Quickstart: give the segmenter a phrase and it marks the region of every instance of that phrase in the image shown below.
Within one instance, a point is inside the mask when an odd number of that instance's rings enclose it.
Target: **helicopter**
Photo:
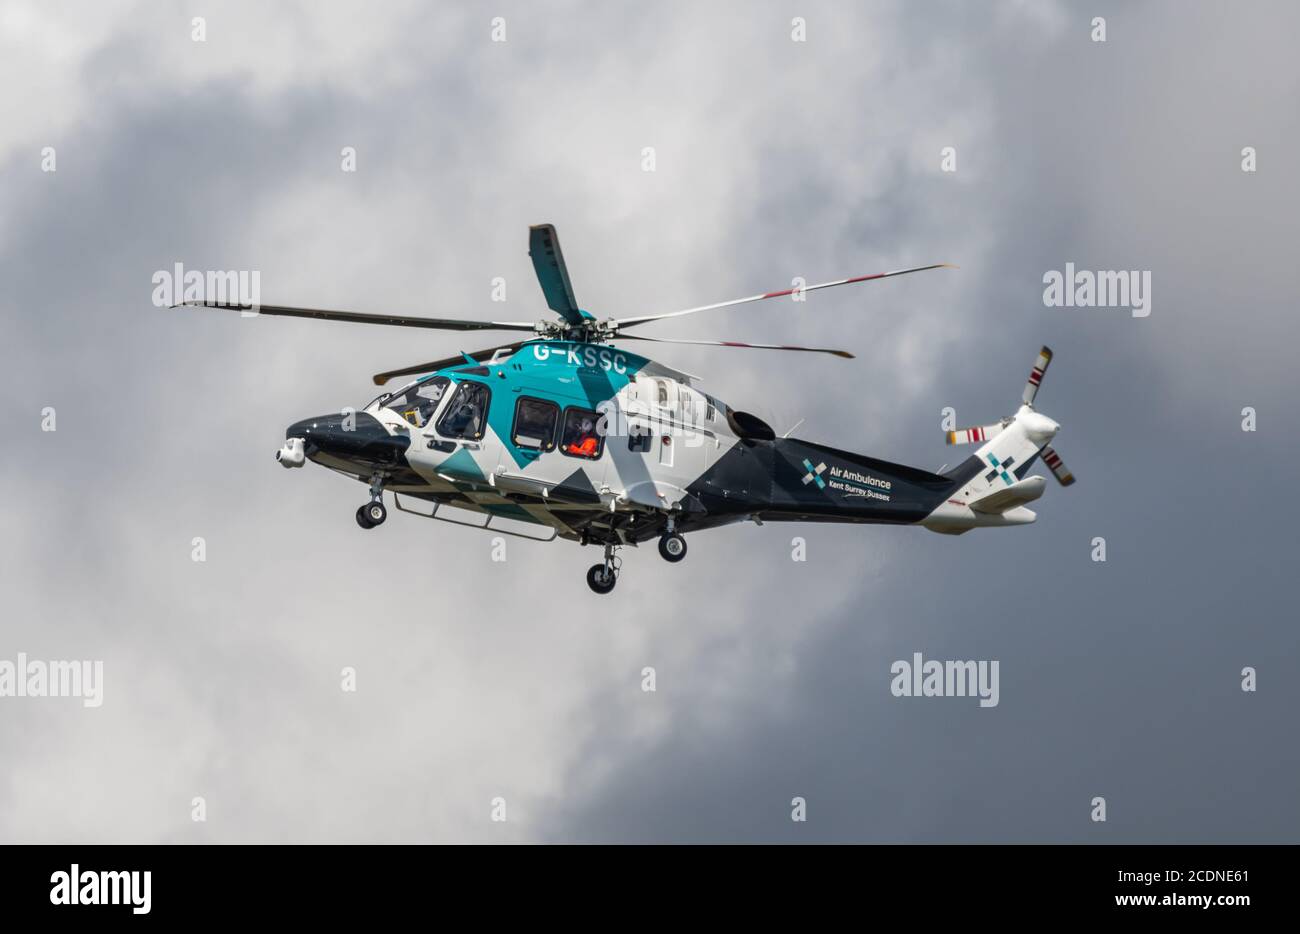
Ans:
[[[603,559],[587,571],[587,584],[598,595],[612,592],[621,570],[620,549],[654,540],[666,562],[681,562],[687,554],[686,534],[739,522],[826,522],[916,525],[957,536],[973,528],[1021,526],[1037,519],[1027,505],[1042,496],[1047,480],[1027,473],[1039,458],[1063,486],[1075,480],[1050,444],[1061,427],[1033,406],[1053,353],[1044,346],[1035,360],[1016,413],[993,423],[947,432],[947,443],[980,446],[954,469],[936,473],[776,433],[767,422],[699,390],[696,377],[621,347],[629,341],[820,353],[852,359],[849,351],[828,348],[658,337],[627,331],[650,323],[784,296],[944,268],[940,263],[819,283],[666,313],[599,319],[578,305],[554,226],[530,226],[529,254],[547,305],[557,316],[534,322],[445,319],[192,299],[180,305],[237,310],[244,313],[436,330],[527,332],[528,337],[377,374],[372,380],[381,387],[400,377],[416,377],[363,406],[295,421],[275,457],[284,468],[300,468],[309,460],[368,485],[370,498],[354,514],[358,526],[370,531],[387,521],[386,492],[398,511],[539,541],[565,540],[603,548]]]

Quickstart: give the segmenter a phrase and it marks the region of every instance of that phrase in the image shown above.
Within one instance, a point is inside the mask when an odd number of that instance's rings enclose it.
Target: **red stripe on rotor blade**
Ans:
[[[872,280],[882,278],[884,274],[874,274],[852,278],[845,280],[844,284],[854,283]]]
[[[764,294],[761,298],[765,299],[775,297],[780,297],[790,295],[794,293],[794,288],[789,290],[773,292]]]

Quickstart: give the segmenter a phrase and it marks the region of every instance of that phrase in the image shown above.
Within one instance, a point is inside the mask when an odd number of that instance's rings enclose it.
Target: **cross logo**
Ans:
[[[815,468],[808,459],[803,459],[803,465],[808,471],[802,479],[802,483],[805,485],[815,481],[819,489],[825,489],[826,484],[820,475],[827,469],[825,463],[819,463]]]
[[[990,463],[994,469],[984,476],[987,482],[992,482],[995,476],[1001,475],[1001,477],[1008,486],[1013,485],[1015,481],[1007,471],[1014,463],[1014,457],[1007,458],[1005,462],[999,462],[996,456],[990,453],[987,456]]]

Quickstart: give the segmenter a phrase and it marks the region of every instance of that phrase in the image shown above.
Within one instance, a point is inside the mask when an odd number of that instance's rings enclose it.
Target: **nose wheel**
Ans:
[[[592,566],[587,573],[587,583],[591,590],[598,594],[607,594],[613,590],[617,580],[620,561],[617,557],[615,546],[608,543],[605,547],[605,557],[603,563]]]
[[[592,591],[598,594],[606,594],[612,591],[617,581],[617,573],[610,570],[603,564],[598,564],[591,567],[587,573],[587,582]]]
[[[382,499],[384,476],[377,474],[371,478],[370,486],[371,502],[358,508],[356,515],[357,524],[364,529],[370,529],[382,524],[387,519],[387,511]]]

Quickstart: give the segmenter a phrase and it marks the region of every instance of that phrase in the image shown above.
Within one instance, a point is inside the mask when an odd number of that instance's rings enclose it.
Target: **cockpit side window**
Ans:
[[[465,381],[460,383],[456,393],[451,400],[436,427],[439,434],[445,437],[472,440],[481,440],[485,432],[490,401],[490,391],[486,385],[475,381]]]
[[[409,423],[417,427],[423,427],[429,423],[450,384],[450,380],[446,377],[438,376],[423,382],[417,383],[401,391],[384,403],[384,407],[394,411]]]

